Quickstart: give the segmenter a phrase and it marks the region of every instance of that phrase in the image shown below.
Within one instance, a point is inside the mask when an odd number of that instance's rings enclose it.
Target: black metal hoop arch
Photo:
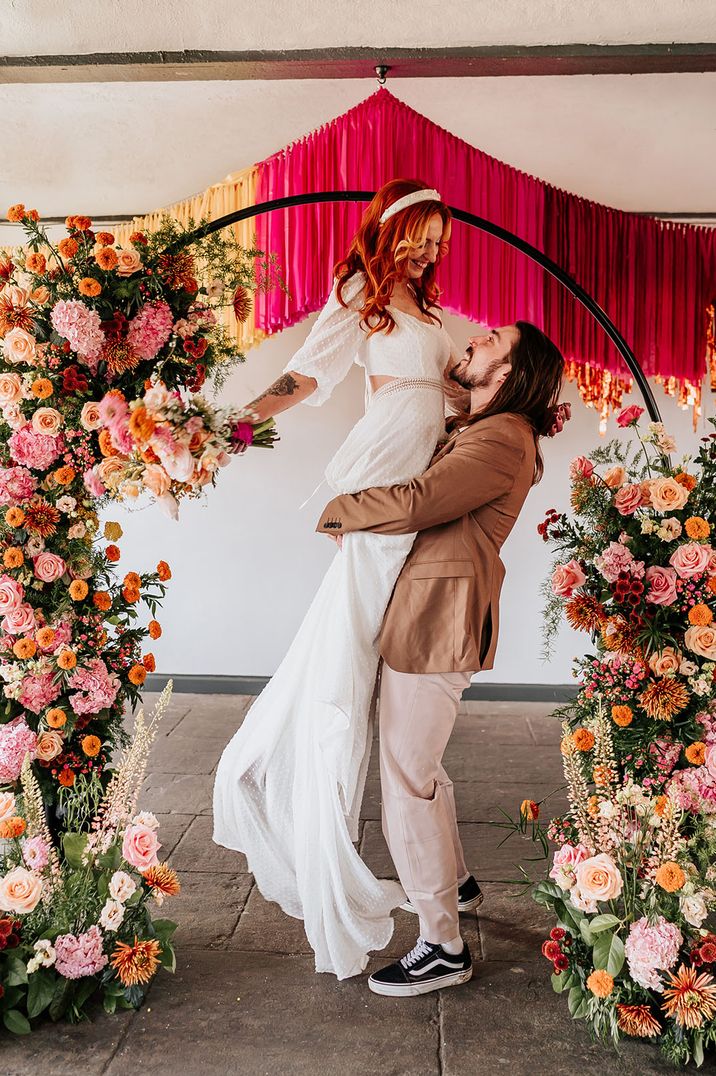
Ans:
[[[661,416],[646,377],[629,345],[606,313],[590,295],[561,267],[536,247],[505,229],[479,216],[450,206],[454,219],[493,236],[524,254],[554,277],[584,306],[606,333],[623,359],[640,390],[648,413],[652,421],[661,421]],[[274,199],[233,212],[203,225],[184,236],[169,247],[170,251],[180,249],[205,236],[238,222],[266,213],[281,209],[310,204],[334,202],[369,202],[376,192],[364,191],[323,191]]]

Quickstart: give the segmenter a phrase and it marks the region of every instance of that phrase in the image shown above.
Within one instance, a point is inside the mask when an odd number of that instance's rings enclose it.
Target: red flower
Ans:
[[[562,941],[566,936],[566,932],[563,928],[559,927],[554,927],[550,932],[550,938],[555,941],[558,942]]]
[[[644,412],[644,408],[634,404],[623,409],[618,415],[616,419],[617,425],[623,428],[627,427],[636,423],[640,417]]]
[[[544,957],[549,960],[554,961],[559,957],[563,955],[561,948],[557,941],[549,939],[543,943],[541,950]]]
[[[89,382],[85,374],[75,365],[69,365],[63,372],[63,387],[66,393],[71,393],[75,392],[82,393],[88,392]]]
[[[555,958],[553,965],[555,974],[559,974],[569,967],[569,960],[567,956],[563,954],[561,954]]]

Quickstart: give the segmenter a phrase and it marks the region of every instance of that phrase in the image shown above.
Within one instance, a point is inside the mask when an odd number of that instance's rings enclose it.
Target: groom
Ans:
[[[499,597],[504,571],[499,553],[518,516],[531,486],[542,477],[542,459],[537,439],[560,431],[569,406],[555,409],[565,363],[557,347],[534,325],[522,321],[469,339],[467,351],[449,375],[469,405],[449,423],[452,432],[423,475],[406,484],[338,496],[327,505],[316,529],[342,542],[342,535],[363,529],[385,534],[419,533],[396,584],[381,632],[380,756],[383,831],[408,900],[404,907],[419,915],[420,938],[406,957],[369,976],[372,991],[389,996],[410,996],[466,982],[473,975],[470,951],[460,936],[459,911],[477,907],[482,899],[478,884],[467,869],[458,833],[453,788],[441,762],[456,717],[462,693],[476,671],[492,668],[498,633]]]

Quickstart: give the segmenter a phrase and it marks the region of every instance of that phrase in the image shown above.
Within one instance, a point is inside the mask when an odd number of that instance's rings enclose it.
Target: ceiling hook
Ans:
[[[380,86],[385,86],[387,79],[387,74],[391,68],[387,65],[383,64],[378,64],[374,69]]]

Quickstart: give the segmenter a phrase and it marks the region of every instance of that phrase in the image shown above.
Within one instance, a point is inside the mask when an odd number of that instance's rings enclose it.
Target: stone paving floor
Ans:
[[[340,982],[328,975],[316,975],[301,924],[261,898],[243,858],[211,843],[211,794],[213,774],[222,749],[250,704],[250,697],[177,695],[172,700],[153,751],[141,805],[159,815],[164,850],[181,876],[183,892],[162,911],[179,922],[177,975],[159,974],[142,1011],[109,1018],[100,1012],[92,1024],[44,1026],[27,1039],[0,1042],[0,1076],[83,1074],[175,1076],[330,1076],[480,1076],[501,1072],[517,1076],[610,1076],[623,1073],[641,1076],[672,1072],[648,1046],[628,1045],[620,1056],[590,1041],[583,1024],[570,1021],[564,1001],[552,993],[540,945],[550,925],[542,909],[519,893],[517,863],[535,854],[531,845],[513,838],[501,845],[505,832],[490,823],[501,821],[500,808],[514,815],[523,798],[541,799],[563,784],[557,745],[559,729],[546,704],[464,703],[446,758],[446,768],[455,782],[459,819],[468,862],[484,888],[486,899],[478,915],[463,916],[463,931],[475,959],[475,976],[467,986],[412,999],[387,999],[370,994],[363,977]],[[383,877],[394,873],[381,833],[377,755],[374,751],[364,802],[361,852],[370,868]],[[416,918],[398,910],[394,937],[385,953],[375,957],[368,970],[405,953],[415,942]],[[556,814],[563,802],[559,793],[549,801]]]

